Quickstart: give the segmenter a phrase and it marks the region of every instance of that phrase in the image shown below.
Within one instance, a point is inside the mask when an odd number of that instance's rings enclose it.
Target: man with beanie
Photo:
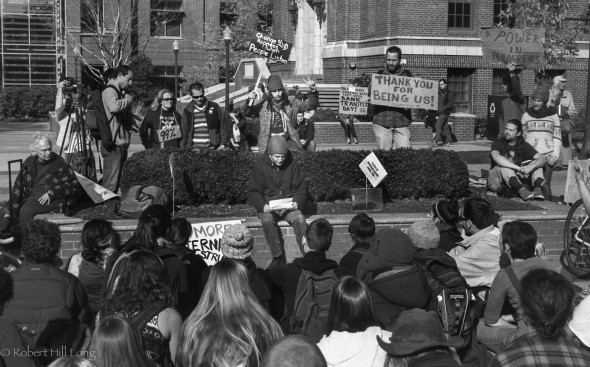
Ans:
[[[409,128],[411,121],[411,109],[407,108],[373,105],[373,128],[376,139],[377,149],[388,150],[400,148],[409,148],[410,144],[411,134]],[[413,77],[412,73],[401,66],[402,52],[400,48],[396,46],[391,46],[386,50],[385,57],[385,68],[378,74]]]
[[[284,220],[293,226],[298,246],[303,254],[303,244],[302,239],[307,227],[306,221],[300,210],[304,205],[307,194],[303,176],[297,161],[293,159],[287,147],[287,143],[284,137],[280,135],[275,135],[270,138],[267,151],[255,162],[251,173],[247,195],[249,203],[256,209],[262,222],[262,227],[273,259],[268,268],[286,264],[286,258],[281,243],[280,229],[278,225],[279,220]],[[291,198],[290,208],[271,209],[270,201]]]
[[[489,173],[487,184],[488,190],[504,195],[510,194],[506,191],[512,189],[517,192],[524,201],[534,198],[540,200],[545,199],[541,188],[544,181],[542,168],[545,166],[545,157],[538,152],[528,143],[523,138],[523,127],[521,121],[514,119],[507,122],[505,126],[504,137],[497,140],[492,144],[491,151],[491,169]],[[531,193],[523,184],[533,186],[533,193]]]
[[[378,232],[369,250],[360,261],[357,271],[357,277],[365,282],[370,290],[373,301],[375,315],[380,324],[389,329],[392,327],[401,312],[415,308],[428,309],[431,298],[431,290],[424,273],[413,267],[413,263],[416,250],[409,236],[398,229],[388,228]]]
[[[268,80],[267,89],[270,94],[255,102],[257,95],[256,91],[252,91],[248,96],[247,106],[243,113],[246,117],[251,117],[259,114],[260,120],[260,132],[258,138],[258,149],[259,153],[264,153],[266,149],[269,139],[273,136],[282,136],[288,143],[290,149],[299,150],[303,150],[297,128],[297,113],[312,110],[318,106],[319,102],[315,81],[311,80],[305,81],[310,89],[307,100],[303,101],[293,96],[287,96],[282,80],[279,75],[271,75]]]
[[[541,187],[545,200],[553,200],[550,184],[554,165],[560,155],[562,143],[560,119],[555,108],[546,105],[549,99],[549,90],[545,87],[540,85],[535,88],[532,97],[532,105],[522,117],[523,133],[526,141],[539,153],[546,158],[546,163],[544,169],[544,182],[542,187]]]

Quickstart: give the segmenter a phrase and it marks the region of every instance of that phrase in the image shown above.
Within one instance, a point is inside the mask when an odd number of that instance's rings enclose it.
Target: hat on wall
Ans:
[[[438,229],[435,223],[431,220],[419,220],[421,221],[414,222],[408,229],[407,233],[410,238],[415,246],[422,249],[433,249],[438,247],[440,240],[440,234]]]
[[[284,88],[282,80],[279,75],[272,75],[268,78],[267,87],[268,91],[271,92],[279,90]]]
[[[269,139],[267,150],[269,155],[278,154],[287,154],[288,150],[288,146],[286,141],[284,137],[280,135],[274,135]]]
[[[549,100],[549,90],[545,86],[539,85],[535,88],[535,89],[532,95],[532,99],[537,99],[541,100],[546,104]]]
[[[251,233],[245,225],[240,223],[240,224],[231,225],[226,228],[220,243],[221,251],[224,257],[235,259],[245,259],[251,256],[253,245],[253,239]]]

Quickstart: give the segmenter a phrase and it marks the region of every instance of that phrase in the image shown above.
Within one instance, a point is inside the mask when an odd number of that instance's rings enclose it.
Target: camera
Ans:
[[[77,83],[75,79],[71,77],[64,77],[60,78],[60,83],[66,80],[67,84],[63,89],[63,93],[66,94],[76,94],[78,91],[78,87]]]

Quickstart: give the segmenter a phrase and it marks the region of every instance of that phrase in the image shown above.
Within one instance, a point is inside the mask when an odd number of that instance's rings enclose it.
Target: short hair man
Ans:
[[[202,84],[197,82],[190,85],[189,90],[192,100],[184,109],[181,122],[182,136],[180,144],[180,148],[189,147],[196,149],[224,149],[230,147],[230,142],[231,126],[229,114],[215,102],[209,101],[205,96],[205,89]]]
[[[316,144],[314,140],[315,134],[315,127],[314,122],[310,121],[305,118],[305,113],[302,111],[297,111],[297,127],[301,144],[306,151],[315,152],[316,148]]]
[[[102,141],[101,152],[104,162],[102,186],[111,191],[117,194],[119,187],[122,168],[127,158],[129,144],[130,144],[132,126],[134,125],[130,111],[133,99],[131,95],[126,92],[126,88],[132,84],[133,78],[133,72],[129,66],[122,65],[109,72],[107,76],[108,81],[106,86],[102,93],[102,99],[110,129],[110,135],[101,130],[101,139]]]
[[[393,107],[378,105],[373,105],[374,116],[373,119],[373,128],[375,135],[378,149],[389,150],[399,148],[409,148],[410,144],[411,134],[409,128],[411,121],[411,109],[407,108]],[[378,74],[413,77],[411,72],[401,66],[402,52],[400,48],[396,46],[391,46],[386,50],[385,57],[385,68]]]
[[[12,196],[13,213],[16,217],[10,219],[15,224],[17,217],[21,229],[24,230],[37,214],[49,213],[58,210],[65,211],[80,197],[81,189],[73,169],[66,163],[64,159],[52,151],[52,142],[46,134],[38,133],[33,137],[33,142],[30,146],[32,153],[23,163],[22,168],[17,177],[13,189]]]
[[[523,200],[528,200],[533,199],[543,200],[544,198],[541,188],[544,182],[543,173],[543,167],[545,164],[545,157],[540,154],[528,143],[522,138],[523,130],[521,121],[516,119],[507,121],[504,136],[493,143],[491,149],[491,170],[489,174],[487,185],[489,190],[498,193],[504,193],[506,187],[517,192]],[[524,185],[525,183],[533,186],[533,194]]]
[[[289,222],[293,227],[300,250],[303,254],[303,236],[307,227],[306,221],[300,210],[305,202],[307,194],[303,175],[297,161],[293,159],[288,149],[286,140],[281,135],[275,135],[270,138],[266,152],[256,161],[251,173],[247,195],[249,203],[255,207],[262,222],[262,227],[273,259],[268,268],[284,265],[287,261],[281,243],[281,238],[277,224],[281,219]],[[270,205],[272,200],[285,199],[292,198],[292,201],[288,207],[282,207],[278,209],[272,209]]]
[[[438,83],[439,84],[438,99],[438,115],[435,127],[434,145],[443,146],[443,134],[446,141],[446,146],[452,146],[452,135],[448,123],[448,119],[453,110],[454,102],[454,96],[452,92],[448,90],[448,85],[446,79],[440,79]]]

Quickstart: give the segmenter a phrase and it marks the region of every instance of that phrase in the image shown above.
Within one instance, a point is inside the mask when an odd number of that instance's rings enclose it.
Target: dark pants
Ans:
[[[448,123],[448,115],[444,114],[440,114],[437,119],[435,126],[435,137],[434,139],[436,143],[442,142],[442,134],[448,143],[452,143],[452,137]]]
[[[287,222],[293,227],[296,238],[296,240],[302,254],[304,254],[302,240],[307,228],[306,220],[299,210],[289,210],[285,211],[277,211],[258,213],[258,215],[262,223],[262,228],[272,256],[274,258],[285,255],[281,245],[280,228],[278,227],[278,223],[281,219]]]
[[[554,198],[552,197],[551,182],[554,166],[547,164],[543,167],[544,169],[544,182],[542,187],[542,191],[545,199],[550,201]]]
[[[103,157],[103,173],[102,186],[116,194],[119,188],[120,180],[123,166],[127,158],[127,147],[123,148],[117,145],[113,151],[109,152],[101,146],[101,153]]]
[[[349,122],[343,121],[345,120],[340,119],[340,122],[344,130],[346,139],[350,139],[352,138],[356,139],[357,137],[354,126],[352,117],[351,119],[350,117]]]
[[[24,231],[37,214],[44,214],[49,213],[55,211],[59,211],[61,208],[61,200],[56,201],[52,201],[47,205],[43,205],[38,202],[38,198],[30,198],[20,207],[19,214],[19,222],[20,228]]]

